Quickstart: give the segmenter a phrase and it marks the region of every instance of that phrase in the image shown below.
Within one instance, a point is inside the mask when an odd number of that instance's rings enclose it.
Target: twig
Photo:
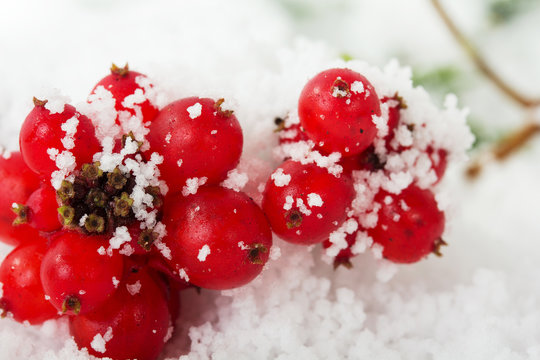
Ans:
[[[509,97],[524,107],[529,108],[540,106],[540,98],[531,98],[524,95],[512,87],[495,72],[489,65],[476,48],[459,29],[442,6],[439,0],[431,0],[432,3],[437,12],[449,30],[457,41],[466,52],[482,73],[488,78],[504,93]]]
[[[478,177],[486,163],[492,160],[503,161],[520,149],[534,136],[540,133],[540,124],[530,121],[529,121],[518,129],[499,141],[486,153],[479,155],[468,167],[466,173],[468,177],[473,179]]]

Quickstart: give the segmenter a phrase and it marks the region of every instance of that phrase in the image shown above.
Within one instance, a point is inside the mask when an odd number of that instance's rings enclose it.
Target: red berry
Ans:
[[[28,240],[38,237],[38,232],[26,224],[22,224],[18,226],[11,225],[17,216],[13,211],[12,204],[25,204],[33,191],[39,187],[39,180],[35,173],[30,170],[24,162],[19,152],[14,152],[0,157],[0,187],[5,190],[0,192],[0,240],[12,245],[17,245]]]
[[[272,175],[266,185],[262,206],[269,220],[273,230],[278,236],[290,242],[302,244],[313,244],[323,241],[333,231],[337,229],[346,218],[346,209],[351,203],[354,196],[354,189],[351,179],[345,175],[338,177],[328,173],[327,169],[311,164],[304,165],[288,159]]]
[[[25,208],[25,218],[21,218],[21,221],[25,221],[30,226],[38,230],[46,232],[51,232],[60,229],[62,225],[59,220],[57,208],[59,207],[56,196],[56,190],[51,186],[44,182],[38,189],[31,194],[26,203]]]
[[[444,243],[441,239],[445,224],[444,213],[439,210],[434,195],[428,190],[423,190],[413,185],[405,189],[398,195],[394,195],[381,191],[376,195],[374,200],[383,206],[378,213],[378,222],[376,227],[368,230],[368,234],[373,238],[374,242],[383,246],[383,257],[397,263],[410,263],[417,262],[432,252],[439,254],[439,247]]]
[[[20,134],[20,146],[22,155],[26,164],[43,178],[47,178],[58,169],[55,162],[51,159],[50,148],[61,153],[66,149],[72,153],[78,166],[92,162],[93,155],[102,149],[95,135],[93,124],[86,116],[79,114],[73,106],[66,104],[62,113],[51,113],[45,107],[46,101],[41,101],[34,99],[35,107],[26,118],[22,126]],[[76,124],[76,131],[74,135],[70,134]],[[63,129],[62,124],[69,124]],[[68,122],[73,119],[72,123]]]
[[[99,357],[109,357],[116,360],[132,359],[145,360],[152,360],[157,359],[165,343],[169,329],[170,317],[165,296],[161,288],[143,268],[131,274],[121,283],[117,292],[105,303],[101,307],[90,313],[70,318],[70,330],[73,337],[80,348],[87,348],[90,354]]]
[[[114,251],[111,257],[106,253],[102,255],[97,251],[102,247],[107,248],[109,238],[105,236],[89,236],[74,232],[65,232],[56,238],[47,252],[41,266],[41,278],[45,293],[51,297],[51,303],[59,310],[70,315],[87,313],[98,307],[105,302],[116,289],[115,282],[121,280],[123,272],[123,256]]]
[[[115,102],[115,109],[118,111],[127,111],[132,115],[137,115],[137,111],[135,111],[134,107],[140,107],[142,118],[144,122],[152,121],[158,113],[158,109],[147,99],[140,103],[124,102],[126,97],[135,94],[135,97],[143,96],[147,95],[142,84],[147,82],[149,87],[153,87],[146,76],[140,73],[129,70],[127,63],[124,68],[120,68],[113,64],[111,68],[111,74],[105,77],[98,82],[90,94],[94,94],[99,86],[103,86],[107,90],[111,92]],[[116,121],[120,126],[120,120],[118,115]]]
[[[260,208],[246,194],[219,187],[200,188],[196,194],[186,197],[179,196],[171,198],[164,212],[163,221],[167,228],[166,245],[170,248],[172,258],[167,260],[171,268],[179,274],[189,278],[189,282],[200,287],[219,290],[238,287],[248,283],[260,273],[269,256],[270,248],[272,244],[272,235],[268,222]]]
[[[308,136],[326,152],[339,152],[346,156],[358,154],[371,145],[377,133],[377,129],[373,120],[373,116],[381,116],[380,102],[374,88],[365,77],[358,73],[348,69],[332,69],[321,72],[306,84],[300,96],[298,110],[301,124]]]
[[[40,277],[40,267],[46,248],[45,241],[35,241],[20,246],[14,249],[3,261],[0,267],[0,283],[3,294],[0,298],[0,311],[10,312],[15,320],[20,322],[27,321],[31,324],[39,324],[49,319],[57,317],[57,310],[46,300]]]
[[[207,178],[206,184],[217,184],[226,178],[227,172],[237,166],[242,152],[243,140],[242,130],[234,114],[230,111],[222,111],[221,106],[221,100],[216,102],[212,99],[192,97],[179,100],[170,104],[163,109],[149,127],[150,131],[147,138],[151,146],[151,151],[160,153],[164,158],[163,164],[160,165],[161,179],[165,180],[173,193],[181,191],[188,178]]]

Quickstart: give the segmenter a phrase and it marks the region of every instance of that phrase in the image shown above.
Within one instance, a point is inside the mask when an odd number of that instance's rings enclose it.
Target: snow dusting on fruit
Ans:
[[[106,345],[113,337],[112,327],[108,327],[105,333],[106,334],[100,335],[102,334],[96,334],[91,343],[91,348],[100,353],[105,353],[106,349]]]

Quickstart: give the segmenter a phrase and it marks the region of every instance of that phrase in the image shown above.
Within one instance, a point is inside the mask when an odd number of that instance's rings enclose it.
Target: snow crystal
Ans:
[[[91,345],[92,349],[100,353],[105,353],[106,349],[106,343],[112,339],[113,338],[112,329],[111,327],[108,327],[106,332],[103,336],[99,333],[95,335],[90,345]]]
[[[170,144],[170,142],[172,138],[172,136],[170,132],[168,132],[165,138],[165,142],[168,144]]]
[[[280,187],[281,187],[285,186],[289,184],[291,180],[291,176],[290,174],[286,174],[284,173],[282,168],[278,168],[275,172],[271,174],[271,179],[275,181],[274,182],[275,186]]]
[[[301,213],[307,216],[311,215],[312,211],[309,209],[307,207],[304,203],[303,199],[299,198],[297,198],[296,201],[296,206]],[[287,199],[288,201],[288,198]]]
[[[195,119],[199,117],[201,115],[202,111],[202,105],[199,103],[195,103],[195,104],[191,106],[186,109],[189,114],[189,116],[191,119]]]
[[[199,177],[201,178],[193,177],[195,178],[190,178],[186,180],[186,185],[183,187],[182,191],[182,195],[186,197],[187,196],[196,194],[198,190],[198,188],[206,183],[208,179],[207,177]]]
[[[133,296],[139,293],[142,285],[141,284],[139,280],[138,280],[133,284],[126,284],[126,288],[131,295]]]
[[[184,268],[180,268],[178,271],[178,274],[181,279],[187,282],[189,282],[189,277],[186,272]]]
[[[307,200],[308,204],[310,207],[315,207],[313,206],[319,207],[323,206],[323,201],[319,194],[315,193],[309,193],[307,196]]]
[[[249,180],[247,173],[243,173],[238,171],[237,169],[233,169],[228,172],[227,177],[221,184],[223,187],[231,189],[235,191],[241,191],[245,187]]]
[[[359,94],[363,92],[364,92],[364,84],[360,81],[354,81],[351,85],[350,90],[355,93]]]
[[[65,136],[61,140],[61,141],[65,149],[70,150],[75,147],[75,136],[79,122],[77,115],[64,122],[61,126],[61,130],[65,132]]]
[[[114,287],[117,288],[120,282],[117,278],[113,276],[112,278],[112,282]]]
[[[182,166],[183,162],[182,158],[181,160],[180,158],[177,162],[177,166],[180,167]]]
[[[283,207],[284,210],[288,210],[292,209],[292,207],[294,203],[294,198],[292,196],[288,195],[286,197],[286,201]]]
[[[112,238],[109,241],[109,250],[115,250],[119,249],[122,245],[131,241],[131,236],[126,226],[121,226],[116,228]]]
[[[44,107],[52,114],[63,113],[64,111],[65,105],[71,102],[70,98],[61,94],[60,90],[56,89],[51,89],[38,97],[41,100],[48,100]]]
[[[125,97],[122,103],[122,105],[126,108],[135,109],[136,105],[144,103],[146,100],[146,98],[142,89],[137,88],[134,93],[129,95]]]
[[[134,254],[135,253],[135,249],[129,244],[124,244],[124,245],[120,251],[118,252],[121,254],[128,257]]]
[[[207,256],[211,253],[211,250],[209,246],[205,244],[199,251],[198,255],[197,257],[200,262],[202,262],[206,261]]]

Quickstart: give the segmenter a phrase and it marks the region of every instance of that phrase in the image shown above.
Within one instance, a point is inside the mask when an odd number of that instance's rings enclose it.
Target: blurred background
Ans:
[[[425,87],[439,104],[447,92],[458,94],[460,106],[470,108],[469,124],[476,138],[470,162],[450,168],[443,186],[449,190],[453,204],[444,258],[431,258],[416,265],[403,268],[384,289],[386,296],[368,275],[374,266],[358,263],[354,272],[313,271],[308,276],[319,276],[355,290],[358,302],[364,304],[367,324],[384,350],[393,349],[402,354],[418,344],[438,350],[441,356],[419,356],[414,359],[540,359],[540,267],[537,260],[540,252],[540,135],[540,0],[375,0],[208,0],[190,1],[154,0],[32,0],[16,1],[0,0],[0,142],[9,149],[16,149],[19,127],[30,108],[31,98],[44,88],[57,88],[77,102],[84,101],[90,88],[106,73],[111,62],[124,63],[155,78],[176,97],[192,93],[206,94],[209,89],[224,89],[235,94],[242,107],[238,114],[243,127],[254,135],[257,115],[265,114],[279,115],[280,106],[294,106],[295,99],[287,100],[287,93],[263,88],[268,76],[296,70],[283,67],[288,63],[302,66],[302,56],[358,58],[383,67],[392,57],[412,69],[414,83]],[[425,316],[425,328],[399,327],[396,337],[380,335],[381,322],[407,324],[423,313],[420,305],[431,305],[433,312]],[[0,323],[0,349],[19,349],[23,344],[7,333],[21,334],[23,330]],[[225,343],[239,336],[235,328],[221,322],[217,329]],[[186,301],[190,307],[202,309],[206,303],[195,297]],[[210,301],[225,307],[233,300],[215,295]],[[203,318],[214,322],[222,315],[210,309]],[[29,350],[34,355],[52,344]],[[367,358],[387,358],[374,351]],[[193,317],[187,323],[199,324],[201,320]],[[393,300],[382,305],[380,299]],[[449,324],[457,317],[462,322]]]

